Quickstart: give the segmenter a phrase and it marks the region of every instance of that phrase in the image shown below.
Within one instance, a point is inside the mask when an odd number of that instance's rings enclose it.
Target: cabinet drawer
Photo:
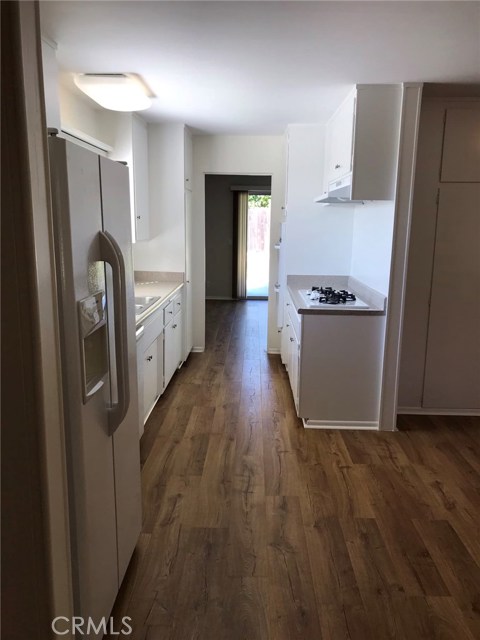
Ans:
[[[174,313],[174,306],[173,301],[171,301],[165,306],[164,311],[164,323],[166,327],[169,324],[173,317]]]
[[[285,308],[287,315],[285,316],[286,320],[292,327],[295,332],[297,338],[300,342],[301,332],[301,320],[299,314],[298,314],[291,298],[289,295],[286,295]]]
[[[159,309],[149,316],[143,325],[144,327],[144,340],[143,344],[149,344],[158,337],[159,334],[163,331],[164,321],[163,309]]]
[[[173,306],[174,314],[175,315],[181,311],[183,304],[182,294],[181,292],[176,295],[172,301]]]

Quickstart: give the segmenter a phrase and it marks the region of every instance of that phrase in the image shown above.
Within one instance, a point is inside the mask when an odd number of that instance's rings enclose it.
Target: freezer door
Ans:
[[[109,233],[121,250],[125,266],[125,298],[123,302],[127,329],[127,372],[130,401],[125,417],[113,435],[115,479],[115,498],[117,523],[118,562],[119,584],[123,578],[141,530],[141,491],[140,482],[139,423],[135,323],[134,284],[131,233],[128,167],[106,158],[99,157],[100,169],[103,223],[104,231]],[[117,367],[115,345],[115,320],[112,302],[113,295],[113,284],[111,270],[107,265],[107,295],[110,348],[111,390],[113,402],[118,401],[117,380],[115,374]]]
[[[97,620],[110,612],[118,590],[115,496],[112,440],[108,432],[107,408],[110,403],[108,372],[102,377],[95,368],[94,373],[104,385],[94,383],[85,393],[85,365],[82,361],[82,341],[87,335],[96,336],[91,345],[84,347],[89,352],[100,348],[106,352],[107,333],[102,327],[98,292],[105,292],[105,268],[100,259],[99,233],[102,227],[102,216],[98,156],[90,151],[57,137],[50,137],[49,142],[55,238],[55,255],[58,279],[62,349],[62,376],[64,387],[64,403],[68,465],[73,570],[74,574],[75,614]],[[89,305],[92,327],[98,326],[98,330],[91,334],[79,320],[85,313],[86,301],[97,300],[97,309]]]

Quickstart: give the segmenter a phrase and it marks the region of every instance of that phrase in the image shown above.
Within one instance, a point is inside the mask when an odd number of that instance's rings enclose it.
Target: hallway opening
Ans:
[[[269,267],[270,254],[271,176],[261,175],[231,175],[205,174],[205,235],[206,257],[206,300],[225,300],[255,298],[267,299],[268,295]]]

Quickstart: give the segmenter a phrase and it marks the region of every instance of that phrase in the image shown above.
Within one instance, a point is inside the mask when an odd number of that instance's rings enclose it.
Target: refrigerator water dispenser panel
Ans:
[[[105,292],[100,291],[78,302],[78,308],[82,363],[82,388],[84,405],[103,386],[105,377],[108,372],[108,340],[106,320],[106,303]]]

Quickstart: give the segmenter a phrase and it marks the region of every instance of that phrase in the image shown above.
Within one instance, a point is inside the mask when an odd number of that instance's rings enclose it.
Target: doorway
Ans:
[[[270,225],[270,214],[271,194],[269,189],[238,188],[235,200],[234,243],[234,271],[232,297],[236,299],[268,299],[269,271]]]
[[[205,178],[205,235],[206,257],[206,299],[222,300],[243,299],[268,299],[268,289],[270,242],[270,228],[271,176],[233,174],[229,175],[207,174]],[[239,220],[240,201],[242,201],[243,214]]]

